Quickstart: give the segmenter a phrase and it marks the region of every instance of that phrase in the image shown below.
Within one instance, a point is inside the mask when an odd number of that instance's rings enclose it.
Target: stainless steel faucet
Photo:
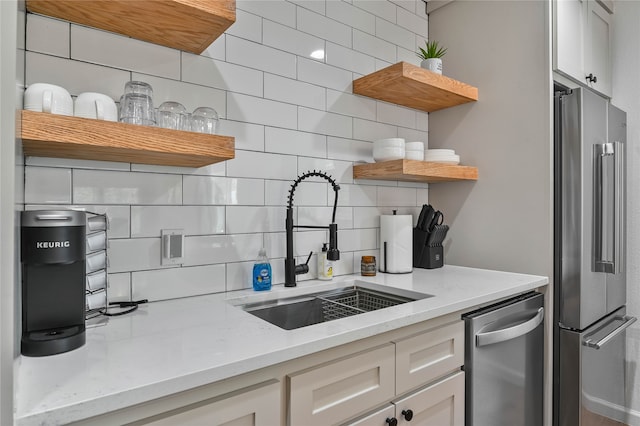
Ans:
[[[338,197],[339,185],[330,176],[323,172],[313,170],[305,173],[297,178],[291,186],[289,192],[286,216],[286,247],[285,270],[285,287],[296,287],[296,275],[307,273],[309,269],[308,263],[311,257],[312,251],[309,255],[305,264],[295,264],[293,244],[293,228],[324,229],[329,229],[329,248],[327,254],[327,259],[332,260],[339,260],[340,254],[338,249],[337,228],[335,221],[336,212]],[[296,187],[305,179],[311,177],[321,177],[328,181],[332,186],[335,194],[332,218],[331,223],[327,226],[302,226],[293,224],[293,200]]]

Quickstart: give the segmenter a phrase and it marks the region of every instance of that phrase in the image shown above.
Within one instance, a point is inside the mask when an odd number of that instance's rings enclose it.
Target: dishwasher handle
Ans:
[[[517,325],[502,329],[489,332],[481,333],[476,334],[476,346],[479,347],[514,339],[530,332],[540,325],[544,319],[544,308],[540,307],[532,318],[523,323]]]

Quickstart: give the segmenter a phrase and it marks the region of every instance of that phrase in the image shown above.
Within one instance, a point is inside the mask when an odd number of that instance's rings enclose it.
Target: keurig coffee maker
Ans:
[[[21,354],[28,356],[44,356],[66,352],[82,346],[85,342],[85,288],[86,212],[63,210],[50,211],[23,211],[21,217],[22,311],[22,325]]]

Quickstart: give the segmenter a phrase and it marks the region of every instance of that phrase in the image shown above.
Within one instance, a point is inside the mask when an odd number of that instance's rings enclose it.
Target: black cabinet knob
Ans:
[[[401,413],[404,417],[406,421],[411,421],[413,418],[414,412],[410,409],[406,410],[403,410]]]
[[[396,418],[394,417],[390,418],[387,418],[385,422],[391,426],[397,426],[398,422]]]
[[[593,83],[597,83],[597,77],[591,73],[585,77],[587,81]]]

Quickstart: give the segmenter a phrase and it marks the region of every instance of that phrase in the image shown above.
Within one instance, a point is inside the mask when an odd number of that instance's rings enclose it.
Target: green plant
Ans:
[[[446,54],[447,49],[439,46],[438,42],[434,40],[435,41],[425,41],[425,45],[426,49],[418,47],[419,51],[415,53],[418,57],[424,60],[432,58],[441,58]]]

